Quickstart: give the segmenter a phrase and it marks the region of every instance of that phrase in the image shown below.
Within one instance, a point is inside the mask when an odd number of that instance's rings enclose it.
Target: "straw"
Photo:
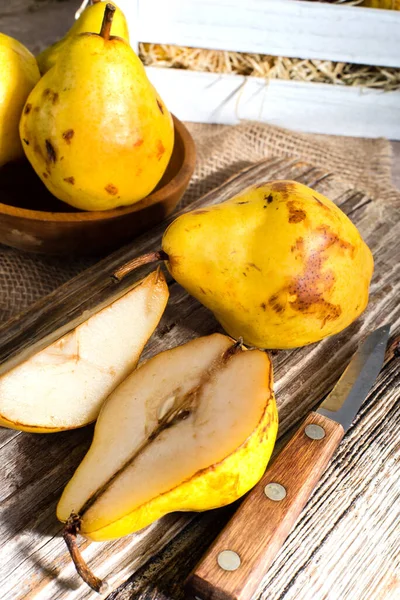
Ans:
[[[139,43],[139,55],[146,66],[151,66],[218,73],[224,73],[258,77],[266,79],[278,79],[322,83],[346,86],[356,86],[391,91],[400,89],[400,68],[369,66],[323,60],[308,60],[296,58],[280,57],[254,53],[243,53],[228,51],[202,49],[160,44]]]

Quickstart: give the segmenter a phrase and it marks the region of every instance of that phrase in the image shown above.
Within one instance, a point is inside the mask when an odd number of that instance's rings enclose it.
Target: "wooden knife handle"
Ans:
[[[319,414],[312,412],[265,473],[262,479],[249,494],[233,517],[188,578],[186,582],[187,597],[198,600],[249,600],[255,592],[310,496],[344,434],[343,426]]]

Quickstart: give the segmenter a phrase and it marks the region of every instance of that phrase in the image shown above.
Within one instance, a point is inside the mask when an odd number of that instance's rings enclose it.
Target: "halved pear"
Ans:
[[[169,296],[168,287],[161,272],[154,271],[124,295],[95,314],[61,338],[0,377],[0,425],[31,432],[46,433],[81,427],[95,420],[105,399],[136,366],[143,348],[155,329],[163,313]]]
[[[80,574],[86,572],[77,556],[76,544],[70,541],[78,531],[89,539],[98,541],[114,539],[141,529],[171,511],[202,511],[231,503],[255,485],[264,472],[273,448],[277,431],[277,412],[272,387],[272,366],[267,354],[257,349],[245,351],[240,344],[221,334],[214,335],[197,339],[151,358],[130,375],[108,398],[99,415],[91,447],[64,491],[57,508],[57,516],[61,521],[68,522],[65,537]],[[94,589],[98,589],[92,580],[84,578]]]

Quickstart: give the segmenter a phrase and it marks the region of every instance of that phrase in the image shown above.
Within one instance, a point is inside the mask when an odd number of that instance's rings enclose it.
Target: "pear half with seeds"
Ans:
[[[64,336],[0,377],[0,426],[40,433],[49,433],[83,426],[95,420],[105,399],[136,366],[143,348],[155,329],[163,313],[169,296],[168,287],[161,272],[154,271],[121,297],[102,309]]]
[[[264,472],[273,448],[277,431],[277,412],[272,387],[272,366],[267,353],[254,349],[245,351],[240,344],[221,334],[213,334],[161,353],[147,361],[126,379],[108,398],[99,415],[91,447],[64,491],[57,508],[57,518],[67,523],[64,536],[79,573],[94,590],[101,590],[102,582],[91,574],[79,553],[76,542],[77,532],[94,541],[115,539],[141,529],[166,514],[175,511],[203,511],[231,503],[255,485]]]

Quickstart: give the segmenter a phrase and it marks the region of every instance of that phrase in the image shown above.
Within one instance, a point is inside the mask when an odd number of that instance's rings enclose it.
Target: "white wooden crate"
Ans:
[[[295,0],[119,0],[119,4],[126,15],[133,40],[196,47],[268,54],[292,57],[322,59],[380,66],[400,67],[400,12]],[[147,68],[149,76],[171,110],[181,119],[200,122],[233,123],[245,119],[259,120],[298,130],[322,133],[400,139],[400,92],[385,92],[362,88],[335,85],[273,80],[267,82],[259,78],[203,73],[157,68]]]

